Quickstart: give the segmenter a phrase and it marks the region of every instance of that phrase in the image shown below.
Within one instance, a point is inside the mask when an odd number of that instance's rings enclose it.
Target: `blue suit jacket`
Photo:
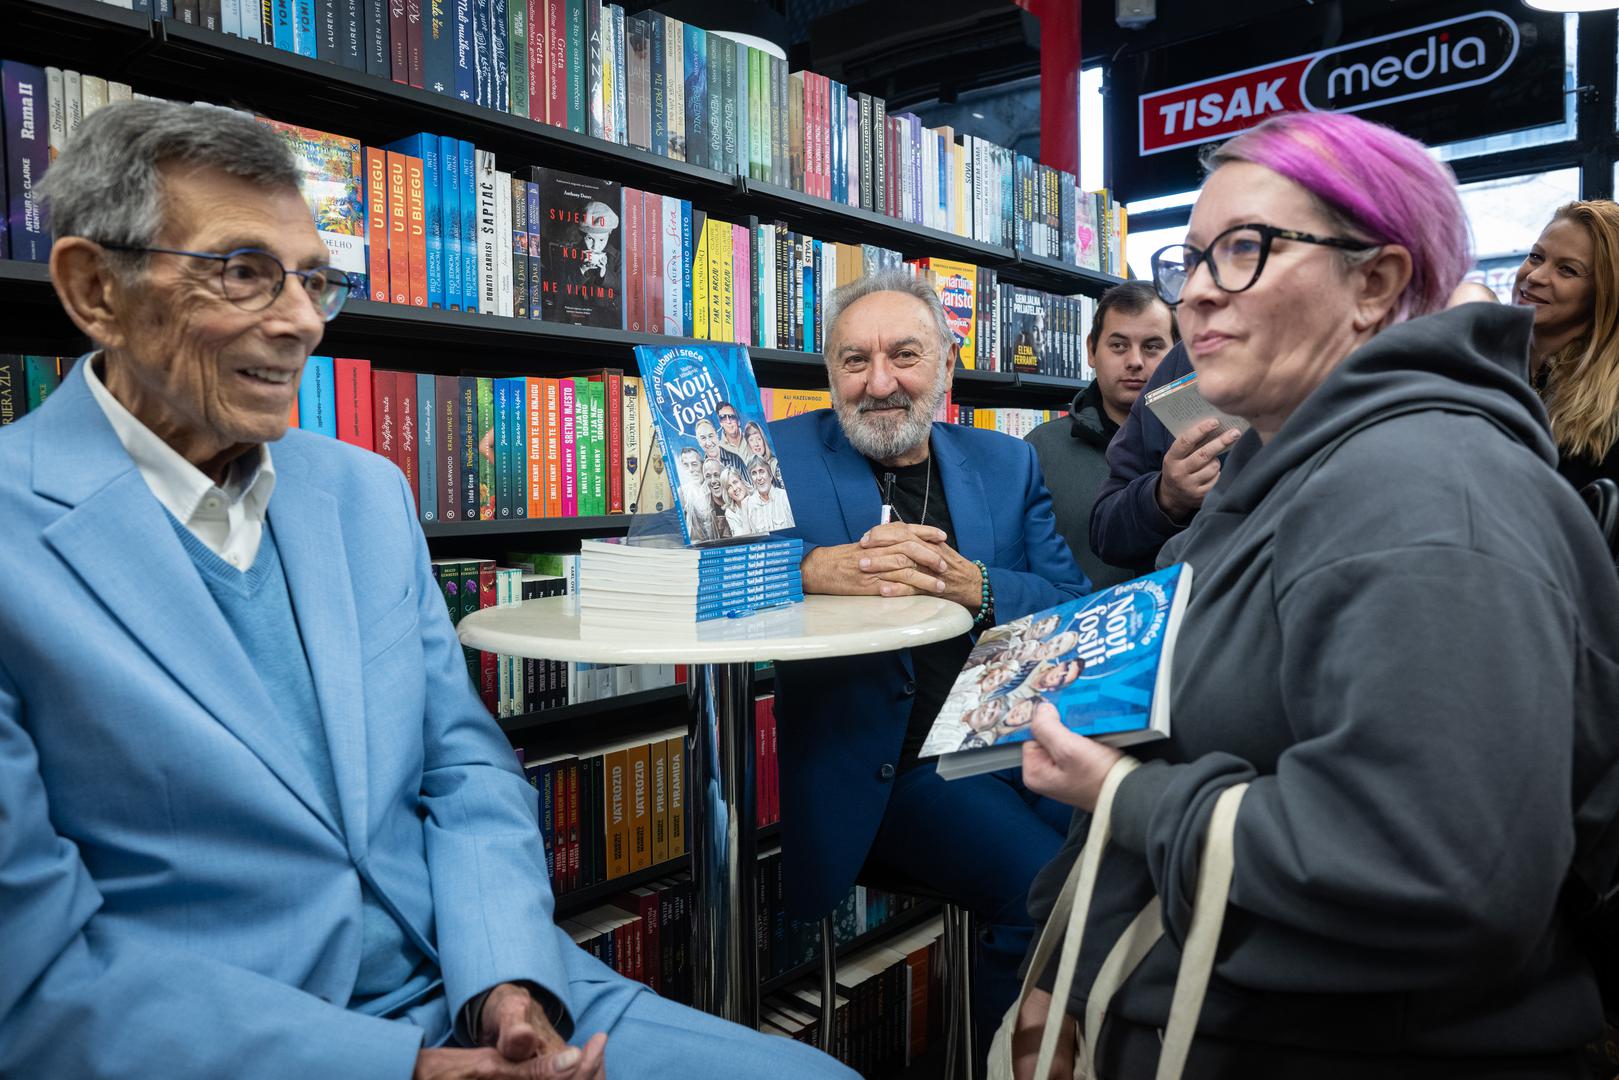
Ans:
[[[0,574],[14,590],[0,617],[0,1076],[39,1077],[409,1077],[421,1030],[346,1009],[360,960],[363,879],[440,968],[450,1010],[503,979],[530,979],[554,993],[573,1015],[628,1004],[636,989],[573,945],[554,925],[533,792],[517,770],[511,750],[473,691],[402,475],[380,456],[295,430],[272,446],[278,479],[268,511],[319,699],[340,799],[340,829],[298,753],[278,729],[278,714],[155,498],[92,398],[80,366],[43,407],[0,432]]]
[[[787,900],[799,917],[820,917],[847,893],[868,853],[887,805],[893,765],[898,762],[915,690],[908,651],[777,665],[777,713],[780,720],[783,853]],[[934,424],[931,443],[961,555],[988,565],[998,621],[1005,621],[1085,595],[1090,587],[1057,530],[1048,493],[1032,446],[1008,435],[956,425]],[[867,461],[848,441],[832,410],[820,410],[770,425],[800,539],[809,547],[852,543],[878,522],[881,506],[879,488]]]

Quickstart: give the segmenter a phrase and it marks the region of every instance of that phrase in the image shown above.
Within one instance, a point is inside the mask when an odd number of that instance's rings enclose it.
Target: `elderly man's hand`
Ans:
[[[480,1038],[487,1045],[480,1049],[439,1048],[420,1052],[412,1080],[605,1080],[604,1054],[606,1035],[597,1033],[582,1049],[569,1046],[554,1029],[539,1003],[523,987],[503,982],[490,991],[482,1010]]]
[[[898,596],[921,594],[941,595],[931,582],[948,572],[950,549],[944,546],[945,532],[936,528],[897,523],[875,527],[855,544],[820,546],[809,553],[800,564],[805,593]],[[920,574],[915,581],[898,580],[895,576],[909,571]]]
[[[952,600],[976,615],[982,603],[982,574],[976,563],[966,559],[944,542],[947,534],[936,528],[895,523],[874,528],[864,536],[858,545],[868,552],[866,560],[888,585],[906,586],[913,593],[940,596]],[[914,544],[925,542],[926,547],[919,557],[914,551]],[[904,558],[894,558],[896,548],[903,553]]]

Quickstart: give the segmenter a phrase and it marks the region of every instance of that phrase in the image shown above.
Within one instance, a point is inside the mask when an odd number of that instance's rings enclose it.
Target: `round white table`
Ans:
[[[688,665],[688,805],[692,828],[692,870],[694,882],[695,996],[698,1008],[752,1028],[757,1028],[759,987],[755,941],[755,820],[753,664],[857,655],[898,650],[952,638],[970,629],[971,617],[959,604],[933,597],[880,598],[813,595],[798,604],[737,619],[672,625],[649,620],[638,628],[594,626],[572,611],[570,598],[550,598],[472,612],[459,623],[459,639],[468,647],[515,656],[591,663]]]

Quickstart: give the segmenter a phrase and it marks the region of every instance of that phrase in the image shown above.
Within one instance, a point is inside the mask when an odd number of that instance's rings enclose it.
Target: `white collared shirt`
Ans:
[[[90,391],[155,497],[191,534],[235,568],[244,572],[253,566],[260,546],[267,509],[276,481],[268,447],[261,444],[232,463],[223,487],[217,485],[135,417],[105,388],[93,366],[102,357],[98,351],[82,360]]]

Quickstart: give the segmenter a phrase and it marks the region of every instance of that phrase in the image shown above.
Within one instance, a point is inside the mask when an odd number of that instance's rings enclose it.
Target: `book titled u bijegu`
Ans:
[[[1044,712],[1075,732],[1119,748],[1169,736],[1169,691],[1175,643],[1191,590],[1192,566],[1181,563],[986,631],[973,648],[918,755],[937,758],[939,776],[951,779],[1018,765],[1034,719]]]
[[[644,397],[650,408],[685,543],[694,546],[718,544],[793,528],[794,519],[747,349],[737,345],[713,344],[693,346],[637,346],[635,352],[641,373]]]

